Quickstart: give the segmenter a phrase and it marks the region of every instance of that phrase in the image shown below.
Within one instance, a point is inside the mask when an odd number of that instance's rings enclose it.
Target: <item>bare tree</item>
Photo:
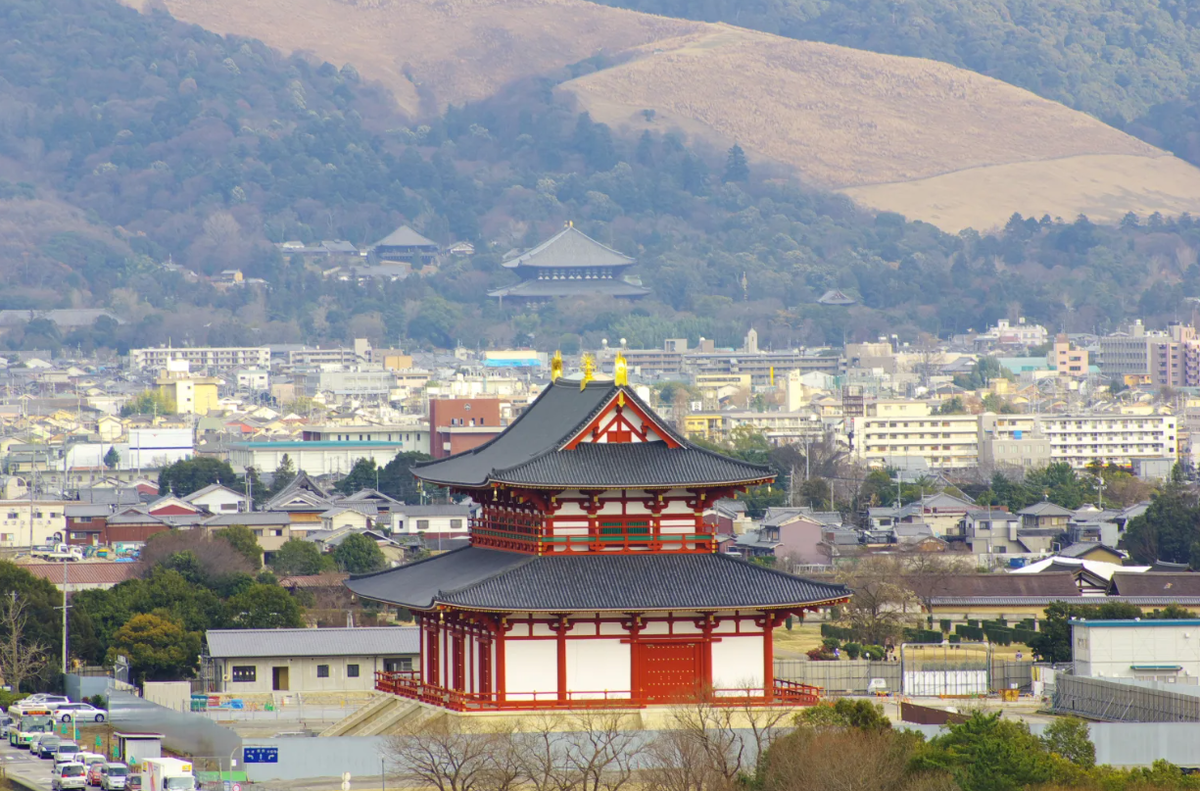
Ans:
[[[559,734],[566,730],[565,718],[561,714],[545,713],[523,722],[523,729],[515,736],[522,762],[524,779],[532,791],[575,791],[574,773],[567,771],[563,754],[563,748]]]
[[[847,608],[847,616],[852,626],[865,642],[881,644],[888,638],[898,636],[906,620],[906,609],[916,603],[916,597],[905,583],[902,561],[895,557],[874,556],[861,559],[841,575],[839,581],[846,583],[854,593]]]
[[[626,716],[616,712],[586,711],[571,717],[572,732],[564,734],[563,763],[572,777],[573,787],[583,791],[618,791],[630,783],[643,747],[640,735],[626,720]]]
[[[933,611],[933,599],[945,594],[953,578],[972,572],[972,562],[966,558],[959,555],[922,551],[918,549],[913,549],[902,556],[904,583],[913,593],[919,601],[924,611],[931,615]]]
[[[721,706],[712,698],[703,695],[695,704],[677,709],[672,715],[670,727],[660,732],[648,745],[652,765],[645,773],[645,784],[653,791],[725,791],[738,787],[742,779],[751,773],[790,712],[786,710],[754,706],[747,703],[740,706]],[[753,691],[747,683],[747,696]]]
[[[776,741],[764,765],[763,784],[765,791],[899,791],[907,786],[912,778],[908,768],[912,750],[910,740],[896,738],[894,734],[887,732],[872,733],[852,728],[842,729],[825,729],[799,728],[785,738]]]
[[[512,731],[492,723],[487,727],[473,721],[442,715],[437,715],[412,723],[402,732],[389,738],[385,749],[400,772],[415,780],[417,785],[434,787],[440,791],[508,791],[519,785],[520,773],[516,768]]]
[[[0,598],[0,677],[14,692],[18,692],[24,680],[38,675],[48,664],[48,646],[24,639],[28,620],[27,604],[18,593]]]

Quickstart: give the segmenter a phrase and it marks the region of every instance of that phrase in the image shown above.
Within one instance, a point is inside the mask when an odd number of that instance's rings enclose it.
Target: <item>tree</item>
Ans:
[[[945,771],[954,777],[962,791],[1016,791],[1050,781],[1055,773],[1054,763],[1040,741],[1030,733],[1028,725],[1023,722],[1001,718],[1001,712],[990,714],[976,712],[963,723],[950,725],[947,733],[931,740],[913,762],[917,768]]]
[[[10,607],[15,597],[21,604],[21,644],[42,646],[50,657],[61,651],[61,610],[56,610],[62,603],[62,593],[49,581],[35,576],[25,569],[9,561],[0,561],[0,603],[7,603]],[[45,680],[53,668],[47,663],[35,674],[25,676],[25,680]],[[0,643],[10,640],[13,633],[0,620]],[[3,611],[12,616],[11,611]]]
[[[395,766],[423,786],[445,791],[508,791],[508,787],[500,787],[492,781],[495,775],[495,760],[511,754],[513,737],[511,728],[460,718],[425,718],[406,727],[396,735],[388,737],[385,749]]]
[[[1095,765],[1095,747],[1090,738],[1089,726],[1083,719],[1068,716],[1056,718],[1042,733],[1041,740],[1047,750],[1062,757],[1079,766],[1089,768]]]
[[[201,647],[200,633],[186,631],[178,621],[172,618],[147,613],[134,616],[115,633],[113,643],[106,658],[106,663],[115,664],[118,655],[125,655],[130,663],[133,675],[140,680],[173,680],[190,677],[196,668]]]
[[[104,465],[109,469],[116,469],[121,460],[121,457],[115,446],[111,446],[110,448],[103,458]]]
[[[165,391],[149,388],[128,401],[121,409],[122,416],[143,415],[169,415],[176,413],[176,405],[171,397]]]
[[[48,664],[48,646],[28,637],[31,604],[25,597],[14,593],[14,595],[0,597],[0,678],[15,692],[20,692],[23,683],[28,679],[39,676]]]
[[[334,551],[333,558],[339,569],[352,574],[362,574],[381,570],[387,566],[387,560],[375,540],[366,535],[356,533],[346,537]]]
[[[973,571],[971,562],[965,558],[951,554],[927,552],[914,549],[903,554],[903,564],[904,582],[915,595],[926,613],[933,614],[933,600],[944,594],[952,580],[956,577]]]
[[[255,583],[244,591],[230,598],[228,602],[231,623],[236,628],[298,628],[303,626],[303,610],[288,592],[277,585]]]
[[[1151,502],[1145,513],[1130,520],[1122,544],[1138,564],[1152,564],[1158,560],[1193,563],[1193,567],[1199,567],[1200,556],[1194,556],[1193,548],[1200,539],[1200,504],[1195,493],[1180,485],[1168,484],[1161,493],[1152,496]]]
[[[962,397],[955,396],[951,398],[944,400],[939,406],[937,410],[937,414],[946,415],[965,414],[967,410],[963,402]]]
[[[334,568],[335,564],[332,558],[323,554],[314,543],[293,537],[286,542],[273,554],[270,565],[275,573],[281,576],[314,575]]]
[[[169,492],[177,497],[184,497],[209,485],[218,483],[236,490],[241,490],[238,478],[229,463],[211,457],[198,456],[178,461],[163,468],[159,476],[159,487],[161,492]]]
[[[725,169],[722,179],[724,183],[735,182],[745,182],[751,177],[745,151],[735,142],[728,151]]]
[[[846,609],[846,615],[856,636],[866,643],[880,645],[899,636],[905,623],[910,618],[905,614],[908,607],[917,605],[917,598],[904,582],[902,563],[897,558],[881,557],[869,557],[858,561],[840,579],[854,592]]]
[[[214,536],[226,541],[243,556],[250,563],[254,570],[261,568],[262,564],[263,551],[254,534],[249,528],[243,525],[232,525],[226,528],[214,532]]]
[[[333,487],[344,494],[352,494],[364,489],[375,489],[377,484],[383,485],[379,478],[381,471],[373,458],[361,458],[356,460],[350,472]]]
[[[141,557],[144,573],[149,575],[158,567],[177,570],[191,583],[210,588],[215,586],[221,578],[238,573],[247,574],[260,568],[239,546],[219,535],[225,531],[210,534],[203,530],[171,530],[153,534],[143,547]]]
[[[296,477],[297,472],[294,464],[289,455],[285,453],[281,458],[279,464],[274,472],[271,487],[271,493],[276,494],[286,488]]]

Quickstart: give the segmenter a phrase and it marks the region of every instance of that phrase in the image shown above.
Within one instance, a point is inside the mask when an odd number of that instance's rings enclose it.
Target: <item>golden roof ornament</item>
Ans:
[[[556,351],[551,361],[550,377],[552,382],[554,382],[563,375],[564,365],[561,350],[556,350]]]
[[[589,353],[584,353],[581,358],[581,366],[582,374],[580,386],[582,392],[589,382],[593,381],[596,367],[593,356]]]
[[[614,360],[614,384],[618,386],[628,386],[628,367],[627,362],[622,352],[618,352]]]

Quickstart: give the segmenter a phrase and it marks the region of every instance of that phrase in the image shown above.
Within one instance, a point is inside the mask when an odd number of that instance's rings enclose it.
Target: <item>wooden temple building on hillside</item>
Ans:
[[[457,711],[641,707],[711,696],[719,702],[800,705],[816,702],[818,690],[774,678],[773,633],[788,617],[846,602],[850,594],[844,586],[815,582],[717,553],[716,537],[702,515],[716,501],[773,479],[771,470],[695,447],[673,430],[626,386],[624,360],[618,356],[614,381],[592,381],[590,359],[581,378],[565,380],[557,357],[552,383],[505,432],[478,448],[413,468],[418,478],[474,498],[482,512],[470,525],[470,546],[346,583],[357,596],[410,609],[419,621],[422,638],[420,670],[377,673],[377,689]]]
[[[635,260],[594,240],[569,224],[559,233],[537,246],[507,260],[501,265],[519,275],[522,282],[488,292],[491,297],[529,301],[542,301],[560,297],[601,296],[635,299],[648,295],[650,291],[624,272],[636,264]]]

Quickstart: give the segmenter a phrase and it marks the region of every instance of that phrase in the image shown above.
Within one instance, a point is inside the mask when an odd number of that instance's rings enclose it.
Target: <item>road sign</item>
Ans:
[[[240,784],[235,782],[232,787],[232,791],[242,791],[242,788]]]
[[[223,791],[232,791],[232,782],[226,779],[223,783]]]
[[[254,763],[278,763],[278,747],[243,747],[243,762],[247,764]]]

